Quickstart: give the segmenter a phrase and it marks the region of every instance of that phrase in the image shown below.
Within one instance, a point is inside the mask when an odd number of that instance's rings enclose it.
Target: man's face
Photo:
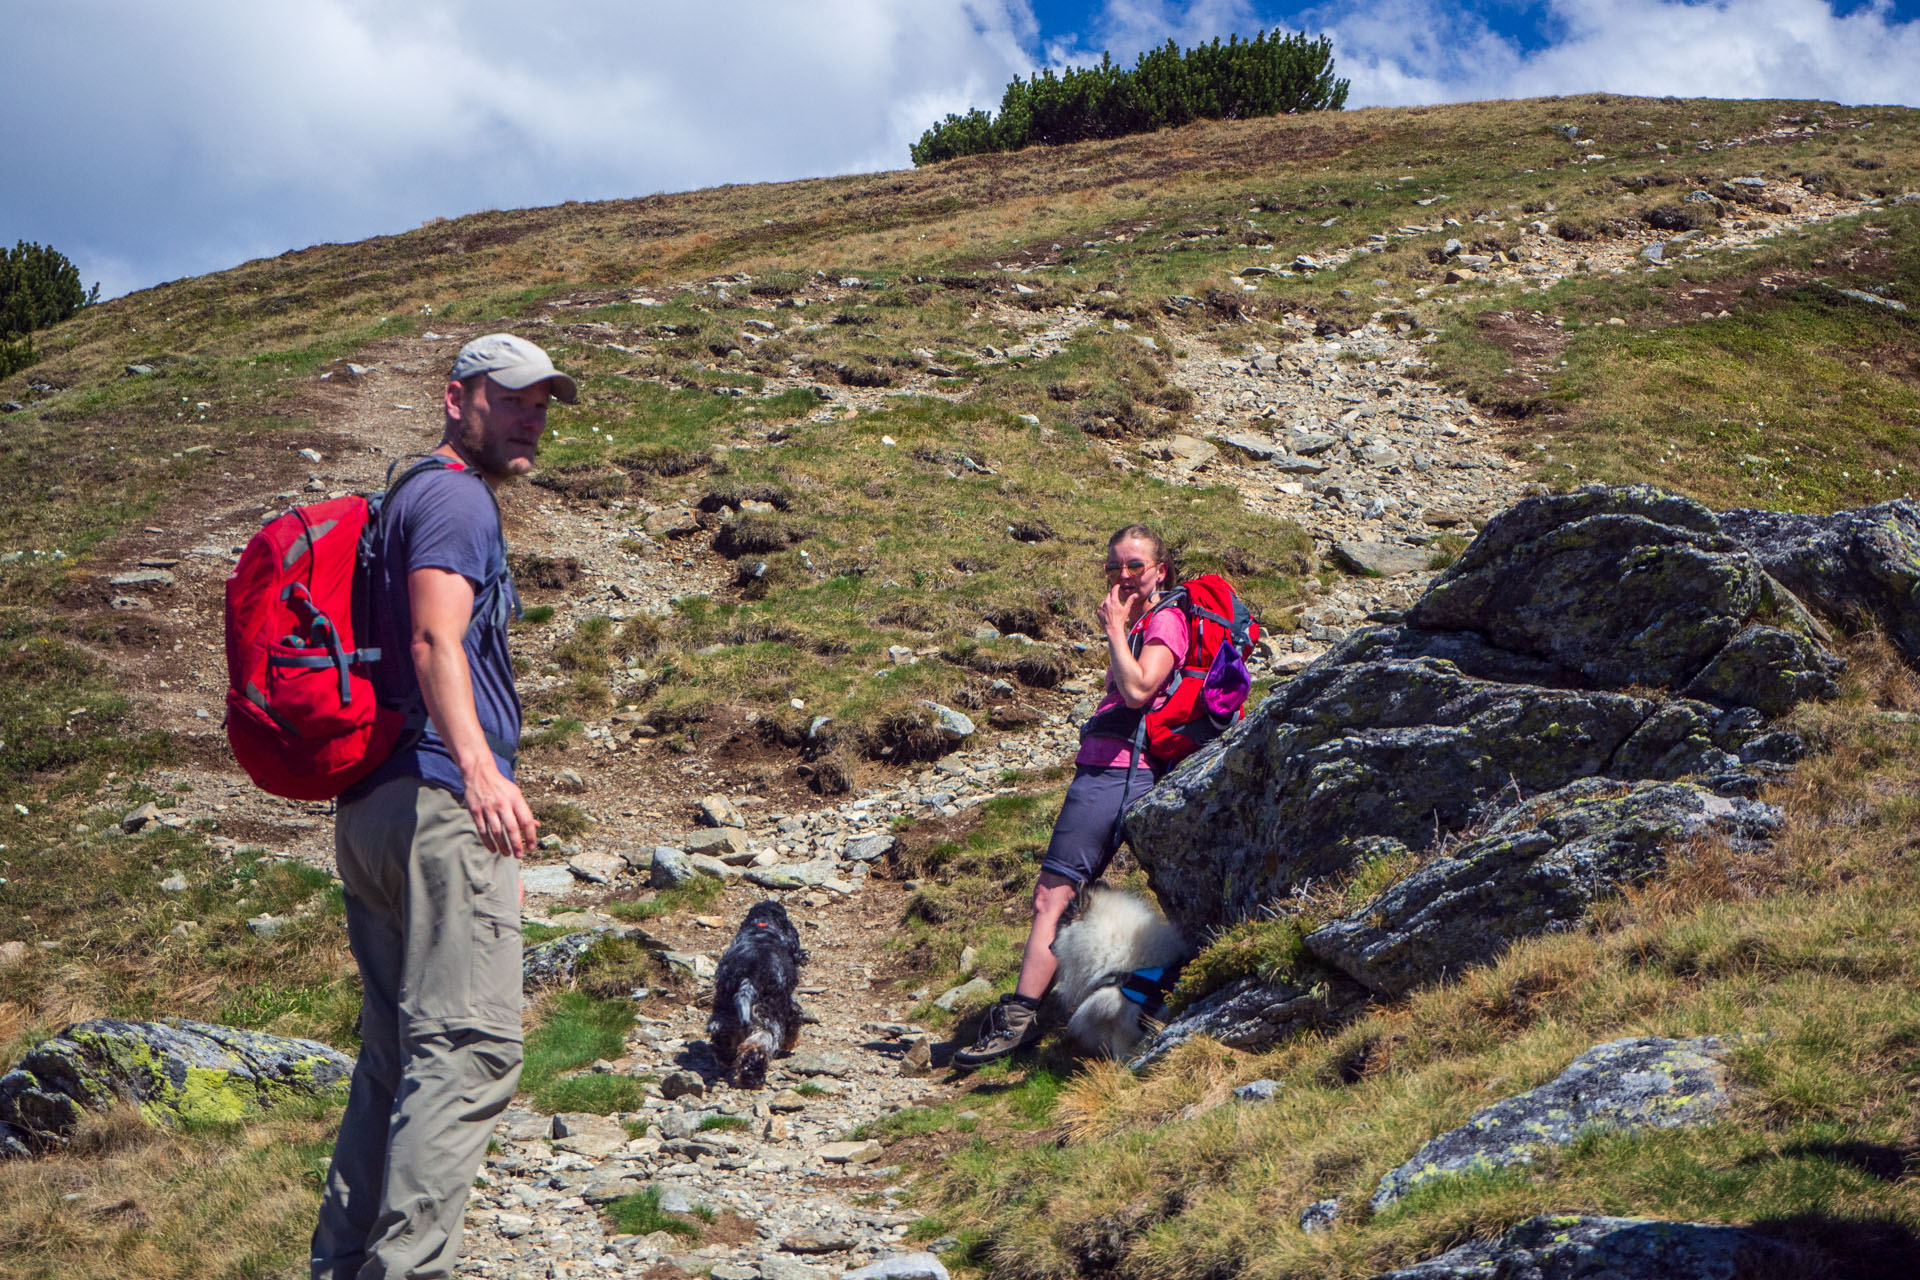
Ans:
[[[461,450],[484,476],[495,481],[525,475],[533,469],[551,397],[550,383],[543,381],[518,390],[503,386],[487,374],[462,382],[449,382],[446,394],[447,412],[458,424],[457,440]]]

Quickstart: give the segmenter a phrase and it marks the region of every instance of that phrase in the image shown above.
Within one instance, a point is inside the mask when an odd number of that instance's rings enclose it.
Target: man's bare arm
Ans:
[[[535,845],[538,827],[518,786],[499,771],[478,720],[469,668],[462,642],[473,613],[474,593],[471,583],[459,573],[425,567],[409,573],[408,584],[413,620],[410,652],[429,716],[463,777],[466,805],[484,842],[495,854],[518,857]]]

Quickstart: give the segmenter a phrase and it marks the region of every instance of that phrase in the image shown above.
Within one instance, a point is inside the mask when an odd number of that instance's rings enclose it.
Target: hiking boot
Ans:
[[[1037,1041],[1041,1035],[1036,1006],[1009,994],[990,1008],[975,1043],[953,1055],[952,1064],[959,1067],[973,1067],[1005,1057]]]

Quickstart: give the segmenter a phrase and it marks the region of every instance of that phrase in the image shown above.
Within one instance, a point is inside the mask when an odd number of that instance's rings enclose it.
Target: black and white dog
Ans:
[[[1052,948],[1058,962],[1054,994],[1071,1013],[1067,1027],[1070,1038],[1085,1050],[1124,1059],[1158,1021],[1165,995],[1191,951],[1184,935],[1148,902],[1128,892],[1104,887],[1089,888],[1078,916],[1058,932]]]
[[[778,1053],[790,1052],[798,1041],[803,1015],[795,999],[800,967],[808,961],[798,933],[780,902],[768,898],[752,906],[718,963],[715,979],[713,1010],[706,1031],[714,1054],[727,1068],[735,1088],[763,1087],[769,1062]]]

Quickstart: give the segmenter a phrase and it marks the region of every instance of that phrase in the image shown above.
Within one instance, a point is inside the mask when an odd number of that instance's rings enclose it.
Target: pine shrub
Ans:
[[[98,284],[90,291],[83,288],[77,268],[62,254],[50,247],[20,240],[13,250],[0,249],[0,378],[28,365],[36,359],[30,333],[53,325],[98,300]]]
[[[1141,54],[1133,70],[1118,67],[1104,54],[1098,66],[1054,72],[1045,68],[1030,79],[1016,77],[1006,88],[997,117],[978,108],[931,127],[911,149],[913,163],[922,165],[967,155],[1018,150],[1033,144],[1054,145],[1140,133],[1201,119],[1238,119],[1311,110],[1338,110],[1344,105],[1350,84],[1333,76],[1330,40],[1274,30],[1244,41],[1235,36],[1183,51],[1173,42]]]

